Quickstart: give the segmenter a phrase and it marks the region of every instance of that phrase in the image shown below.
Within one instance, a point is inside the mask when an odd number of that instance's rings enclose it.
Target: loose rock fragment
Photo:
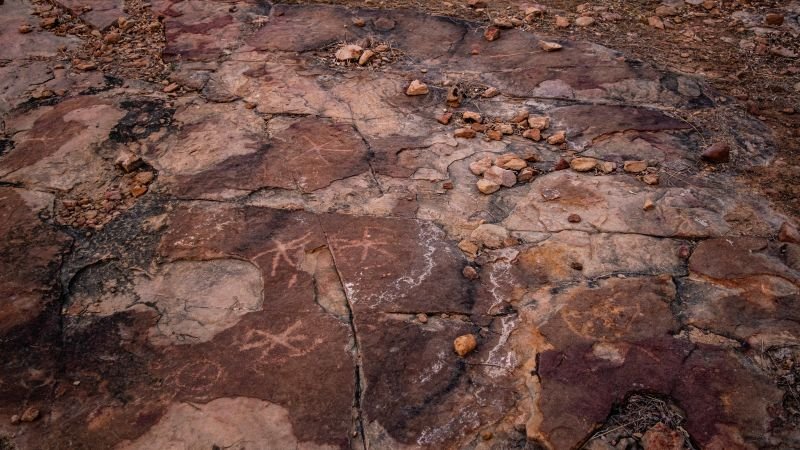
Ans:
[[[646,212],[647,211],[654,209],[655,205],[653,201],[649,198],[647,198],[644,203],[643,208]]]
[[[480,179],[476,184],[479,191],[484,194],[491,194],[499,190],[501,186],[498,184],[492,181],[484,179]]]
[[[604,174],[608,174],[614,172],[616,169],[616,163],[615,163],[608,161],[604,161],[599,164],[600,171],[604,173]]]
[[[459,356],[464,357],[473,351],[477,346],[477,337],[473,334],[467,334],[457,337],[454,341],[454,350]]]
[[[495,164],[500,167],[508,170],[519,171],[527,167],[527,163],[523,160],[515,155],[511,155],[511,157],[506,157],[505,156],[498,159]]]
[[[708,162],[715,163],[721,163],[728,162],[730,158],[730,147],[726,143],[722,142],[717,142],[708,147],[701,155],[702,159]]]
[[[496,88],[492,87],[488,87],[481,95],[482,98],[491,98],[495,97],[500,94],[500,91]]]
[[[447,96],[447,102],[449,106],[454,107],[459,107],[461,103],[461,94],[459,89],[455,86],[449,88]]]
[[[343,46],[335,52],[335,58],[340,61],[358,60],[362,53],[363,49],[360,45],[349,44]]]
[[[490,157],[486,157],[479,160],[470,163],[469,168],[472,173],[477,176],[481,175],[492,166],[492,160]]]
[[[540,141],[541,139],[541,131],[538,129],[532,128],[534,129],[529,129],[524,132],[523,133],[523,137],[530,139],[534,141]]]
[[[354,26],[355,25],[357,27],[363,27],[366,25],[366,21],[363,18],[359,17],[353,17],[351,20]]]
[[[496,166],[493,166],[484,172],[484,179],[506,187],[512,187],[516,182],[516,175],[512,171],[501,168]]]
[[[20,417],[20,422],[32,422],[38,419],[40,415],[40,411],[34,407],[28,407],[23,413]]]
[[[32,30],[31,26],[27,24],[23,24],[18,27],[18,32],[21,34],[26,34],[31,32]]]
[[[461,138],[470,139],[475,137],[476,135],[476,131],[470,128],[459,128],[454,131],[454,137]]]
[[[488,5],[486,1],[484,0],[467,0],[466,4],[470,7],[475,8],[486,8]]]
[[[469,240],[465,239],[460,241],[458,245],[459,249],[466,254],[472,258],[476,257],[479,250],[479,246],[475,243]],[[498,188],[499,190],[499,185]]]
[[[515,123],[521,123],[527,121],[527,120],[529,116],[529,112],[526,110],[520,110],[511,118],[510,122]]]
[[[583,16],[576,19],[575,22],[576,25],[582,27],[587,27],[592,25],[595,21],[595,19],[591,17],[585,16]]]
[[[570,167],[570,166],[569,162],[562,158],[560,158],[555,164],[553,170],[557,171],[562,170],[564,170]]]
[[[567,219],[569,223],[580,223],[582,220],[581,216],[573,213],[574,214],[570,214]]]
[[[623,167],[623,171],[630,173],[639,173],[644,172],[647,168],[647,161],[625,161]]]
[[[479,114],[480,113],[467,111],[462,114],[462,119],[466,122],[470,122],[481,123],[482,119],[481,115]]]
[[[486,31],[484,33],[484,39],[490,42],[497,40],[500,36],[501,32],[499,28],[495,27],[491,26],[493,27],[488,27]]]
[[[497,130],[489,130],[485,132],[486,137],[491,140],[495,140],[497,141],[502,140],[503,134],[503,133]]]
[[[558,28],[566,28],[570,26],[570,22],[568,18],[561,16],[556,16],[555,19],[555,26]]]
[[[527,167],[523,169],[522,169],[517,176],[517,182],[520,183],[525,183],[531,181],[534,177],[535,173],[534,169],[530,168],[531,167]]]
[[[557,145],[562,144],[566,142],[566,135],[565,131],[560,131],[550,136],[547,140],[548,144],[553,145]]]
[[[578,157],[580,158],[575,158],[570,161],[570,167],[574,170],[578,172],[586,172],[591,170],[595,168],[598,164],[598,160],[593,158],[583,157]]]
[[[424,324],[428,322],[428,317],[427,315],[423,313],[418,313],[420,314],[417,314],[416,318],[419,322]]]
[[[795,244],[800,244],[800,230],[796,227],[788,222],[783,222],[779,230],[778,235],[778,240],[782,242],[794,243]]]
[[[550,123],[550,118],[546,116],[533,116],[528,118],[528,124],[531,129],[544,130],[548,128]]]
[[[442,124],[445,125],[449,124],[450,121],[452,117],[452,113],[451,112],[447,112],[442,114],[437,117],[437,121]]]
[[[412,81],[407,90],[406,94],[410,96],[414,96],[425,95],[429,93],[429,90],[427,85],[419,80]]]
[[[784,16],[782,14],[774,13],[768,13],[765,18],[766,23],[769,25],[775,26],[779,26],[783,24],[784,20]]]
[[[648,18],[648,23],[651,27],[663,30],[665,29],[664,21],[663,23],[662,19],[657,16],[652,16]]]
[[[462,271],[462,275],[466,278],[470,280],[475,280],[479,278],[479,276],[478,272],[474,267],[470,266],[465,266],[463,270]]]
[[[358,61],[358,64],[362,66],[366,65],[373,57],[376,53],[373,51],[368,49],[363,52],[360,57]]]
[[[372,25],[379,31],[390,31],[395,28],[396,24],[394,20],[384,17],[379,18],[374,20]]]
[[[540,48],[545,51],[548,52],[552,52],[557,51],[562,49],[563,47],[562,45],[555,42],[544,41],[540,41]]]
[[[495,125],[495,129],[505,135],[512,135],[514,132],[514,128],[512,125],[504,123],[500,123],[502,124],[497,124]]]
[[[657,185],[659,182],[659,178],[657,174],[647,174],[642,177],[642,181],[647,184],[650,185]]]

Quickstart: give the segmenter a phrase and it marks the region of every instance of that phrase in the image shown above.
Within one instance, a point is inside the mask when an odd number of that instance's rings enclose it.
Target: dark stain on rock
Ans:
[[[171,126],[175,109],[165,107],[164,101],[156,100],[125,100],[119,105],[128,112],[111,131],[109,137],[112,141],[120,143],[127,143],[143,139],[164,127]]]

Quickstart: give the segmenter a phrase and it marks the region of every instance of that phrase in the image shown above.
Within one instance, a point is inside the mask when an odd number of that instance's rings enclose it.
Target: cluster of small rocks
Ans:
[[[527,160],[513,153],[508,153],[495,158],[487,157],[472,162],[469,166],[470,171],[477,176],[482,176],[477,183],[477,187],[480,192],[484,194],[491,194],[497,191],[502,187],[512,187],[516,184],[530,182],[536,174],[535,168],[529,167]],[[532,161],[536,159],[533,155],[526,158]]]
[[[378,42],[368,37],[353,43],[340,43],[334,46],[332,50],[331,65],[335,67],[370,68],[380,68],[388,65],[395,61],[402,55],[399,49],[394,48],[387,42]]]
[[[469,237],[460,241],[458,245],[461,251],[470,258],[477,258],[480,253],[483,249],[495,250],[514,246],[519,244],[519,240],[511,235],[507,229],[497,224],[492,224],[480,223],[471,233]],[[475,279],[478,277],[477,270],[471,266],[467,266],[462,274],[469,279]]]
[[[655,162],[650,162],[642,160],[628,160],[623,162],[623,171],[630,174],[635,175],[644,183],[650,185],[656,185],[659,183],[658,170]],[[569,160],[568,167],[577,172],[587,172],[594,171],[595,173],[606,174],[614,173],[617,169],[617,164],[610,161],[605,161],[590,157],[577,157]],[[566,167],[557,165],[556,169],[561,169]]]

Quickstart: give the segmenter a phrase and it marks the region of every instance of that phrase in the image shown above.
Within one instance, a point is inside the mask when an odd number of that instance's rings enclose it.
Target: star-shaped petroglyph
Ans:
[[[268,255],[273,254],[271,265],[271,277],[275,277],[278,269],[283,261],[295,270],[300,262],[300,257],[298,254],[302,252],[307,244],[311,241],[311,231],[304,235],[291,241],[286,242],[276,239],[271,239],[272,247],[255,255],[252,260],[257,260]]]
[[[239,348],[240,351],[259,350],[260,355],[259,360],[263,362],[270,360],[283,359],[296,357],[304,355],[314,350],[322,341],[321,339],[313,339],[308,335],[297,333],[297,329],[301,324],[299,320],[278,334],[271,334],[265,331],[259,330],[250,330],[244,335],[244,339]],[[280,355],[282,349],[285,355]]]
[[[392,253],[381,248],[382,247],[393,245],[388,240],[376,240],[372,238],[370,230],[374,230],[376,228],[368,227],[363,230],[361,238],[357,240],[351,239],[336,239],[334,242],[336,243],[335,247],[339,250],[352,249],[360,249],[361,253],[360,262],[363,263],[367,258],[371,251],[386,256],[392,256]]]
[[[352,153],[352,148],[346,148],[341,143],[337,145],[333,144],[338,138],[332,138],[320,144],[309,137],[305,135],[301,137],[310,145],[288,160],[290,163],[295,161],[300,158],[310,157],[310,158],[319,160],[329,165],[333,162],[327,158],[334,154],[348,154]]]

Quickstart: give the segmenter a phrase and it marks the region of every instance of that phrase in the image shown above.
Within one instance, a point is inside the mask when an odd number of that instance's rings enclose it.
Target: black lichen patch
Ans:
[[[120,106],[127,111],[126,115],[120,121],[112,130],[109,137],[112,141],[120,143],[128,143],[142,139],[163,128],[171,125],[175,109],[166,107],[163,101],[146,99],[148,100],[131,100],[123,101]]]
[[[4,155],[5,153],[14,148],[14,143],[11,139],[5,138],[0,138],[0,156]]]

